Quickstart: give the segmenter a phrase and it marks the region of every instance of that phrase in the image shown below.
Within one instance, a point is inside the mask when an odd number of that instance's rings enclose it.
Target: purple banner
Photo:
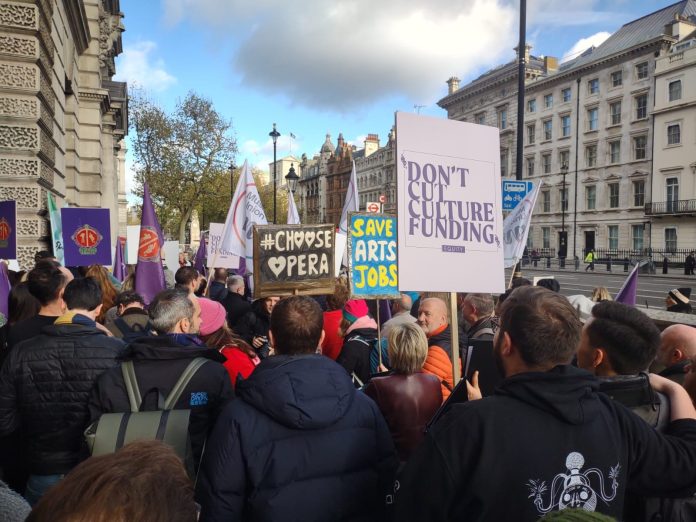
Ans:
[[[0,203],[0,259],[12,260],[16,258],[16,201],[4,201]]]
[[[136,271],[135,289],[143,298],[146,304],[150,303],[158,293],[166,288],[161,257],[161,249],[163,245],[162,232],[152,203],[147,183],[144,188],[142,214]]]
[[[108,209],[92,208],[62,208],[61,212],[63,241],[64,247],[65,265],[70,267],[81,266],[88,266],[93,264],[106,265],[112,265],[110,226],[110,213]]]
[[[0,327],[3,327],[7,322],[9,315],[9,296],[11,288],[8,277],[8,268],[4,262],[0,262]]]
[[[121,282],[125,280],[127,273],[124,254],[123,249],[123,244],[122,239],[125,240],[125,238],[117,237],[116,245],[115,250],[115,257],[113,269],[113,274],[116,279]]]

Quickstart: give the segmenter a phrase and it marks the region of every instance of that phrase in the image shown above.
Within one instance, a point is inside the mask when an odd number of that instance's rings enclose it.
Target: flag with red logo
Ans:
[[[94,208],[61,208],[62,232],[65,266],[75,267],[80,266],[89,266],[94,264],[105,265],[112,265],[110,226],[110,209]]]
[[[161,249],[164,243],[162,232],[150,196],[148,185],[144,184],[143,202],[137,261],[135,275],[135,289],[143,298],[146,304],[150,303],[158,293],[166,288],[164,273],[161,258]]]
[[[12,200],[10,201],[4,201],[0,202],[0,259],[11,260],[16,259],[16,201]]]

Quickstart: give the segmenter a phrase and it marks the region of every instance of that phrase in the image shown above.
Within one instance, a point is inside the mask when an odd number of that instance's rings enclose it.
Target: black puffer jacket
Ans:
[[[104,371],[115,366],[125,346],[121,340],[109,337],[95,327],[76,324],[61,324],[44,327],[41,334],[15,346],[5,362],[0,375],[0,434],[7,434],[21,428],[26,445],[29,471],[34,474],[44,475],[66,473],[88,455],[82,432],[88,424],[88,400],[93,384]]]
[[[345,368],[349,375],[355,375],[363,384],[367,383],[371,377],[370,354],[376,343],[377,337],[377,330],[374,328],[358,328],[345,335],[343,346],[336,362]]]
[[[384,520],[385,493],[391,489],[396,463],[394,447],[386,423],[374,402],[362,393],[355,390],[345,371],[333,361],[322,355],[283,356],[270,357],[262,362],[248,379],[237,384],[238,398],[223,411],[209,439],[198,479],[197,499],[202,506],[201,521],[259,521],[270,522],[299,521],[365,522]]]
[[[264,337],[268,338],[268,334],[270,327],[270,316],[267,311],[264,297],[256,300],[251,306],[251,311],[247,312],[237,323],[235,329],[236,333],[251,346],[253,346],[253,337]],[[268,342],[260,348],[255,348],[259,357],[264,358],[268,356],[269,350]]]

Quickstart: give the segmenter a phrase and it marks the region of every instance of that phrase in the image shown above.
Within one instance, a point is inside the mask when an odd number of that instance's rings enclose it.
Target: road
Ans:
[[[567,272],[547,271],[540,269],[535,270],[524,267],[521,275],[531,280],[535,277],[545,276],[551,276],[558,280],[561,286],[561,294],[566,295],[582,294],[590,297],[593,289],[598,286],[606,286],[613,297],[619,291],[627,276],[623,271],[603,272],[604,266],[597,265],[594,273],[581,271],[576,272],[571,269]],[[673,277],[638,275],[637,306],[653,308],[664,309],[667,292],[672,288],[685,287],[690,287],[694,289],[694,295],[691,299],[696,299],[696,276],[689,277],[676,275]],[[511,273],[508,269],[506,275],[508,282]]]

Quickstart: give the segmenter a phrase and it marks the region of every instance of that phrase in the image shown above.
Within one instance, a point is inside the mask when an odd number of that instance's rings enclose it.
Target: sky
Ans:
[[[368,132],[378,134],[383,145],[394,122],[394,111],[415,112],[445,118],[447,113],[436,105],[447,93],[446,79],[457,75],[464,85],[492,67],[514,60],[518,37],[518,0],[299,0],[120,0],[124,15],[123,52],[117,59],[117,73],[114,79],[142,87],[153,100],[170,112],[190,90],[212,100],[217,111],[232,121],[239,150],[235,162],[240,166],[245,160],[266,170],[274,155],[269,133],[276,122],[279,133],[277,156],[317,154],[328,132],[335,146],[339,133],[360,149]],[[624,24],[675,2],[658,0],[528,0],[527,42],[533,46],[532,54],[570,58],[603,41]],[[133,188],[133,156],[127,153],[127,192]]]

